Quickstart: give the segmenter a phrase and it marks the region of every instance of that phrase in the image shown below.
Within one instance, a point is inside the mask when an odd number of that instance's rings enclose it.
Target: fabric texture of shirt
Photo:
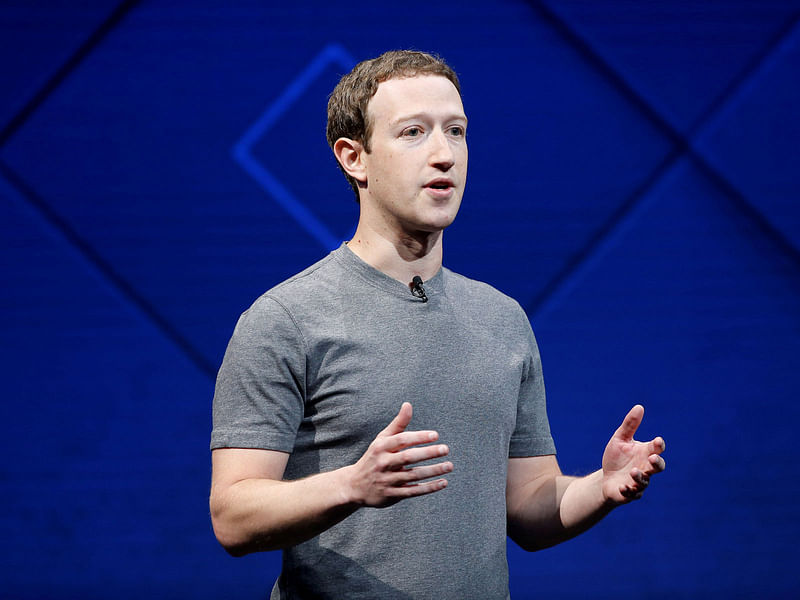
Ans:
[[[428,302],[412,295],[410,288],[368,265],[344,245],[325,258],[264,294],[240,317],[217,378],[211,447],[266,448],[290,453],[284,479],[292,480],[356,463],[379,432],[395,417],[403,401],[412,402],[414,416],[407,430],[437,430],[440,442],[448,445],[454,469],[444,490],[382,508],[362,508],[315,538],[284,551],[282,572],[271,598],[431,598],[508,598],[505,489],[508,458],[556,453],[547,418],[539,352],[526,315],[516,302],[486,284],[468,279],[444,268],[423,284]]]

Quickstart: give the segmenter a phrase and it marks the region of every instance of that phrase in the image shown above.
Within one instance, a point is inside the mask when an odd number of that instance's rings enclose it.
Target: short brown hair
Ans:
[[[371,123],[367,117],[367,108],[380,83],[391,79],[413,77],[419,75],[440,75],[451,81],[460,95],[460,85],[456,72],[438,56],[423,52],[407,50],[397,50],[384,53],[376,58],[360,62],[347,74],[342,77],[329,97],[327,112],[327,140],[332,149],[337,139],[344,137],[360,142],[363,146],[366,152],[370,152]],[[359,202],[358,182],[347,174],[337,160],[337,162],[354,191]]]

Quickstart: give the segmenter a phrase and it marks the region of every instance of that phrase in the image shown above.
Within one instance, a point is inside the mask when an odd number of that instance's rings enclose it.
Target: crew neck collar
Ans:
[[[340,247],[332,252],[333,257],[350,271],[354,272],[370,284],[394,295],[400,296],[415,301],[420,301],[412,295],[409,286],[397,280],[367,263],[357,255],[343,242]],[[430,297],[441,293],[443,288],[444,268],[440,267],[436,274],[432,278],[423,281],[426,295]]]

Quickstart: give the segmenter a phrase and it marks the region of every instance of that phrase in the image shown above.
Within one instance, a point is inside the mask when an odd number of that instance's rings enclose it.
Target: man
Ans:
[[[632,440],[644,410],[634,406],[607,445],[600,470],[581,479],[561,475],[547,419],[539,353],[526,316],[517,303],[487,285],[466,279],[442,267],[442,231],[453,222],[462,199],[467,169],[466,118],[455,73],[439,59],[419,52],[391,52],[360,64],[335,87],[328,108],[328,141],[360,204],[359,223],[353,239],[316,264],[266,293],[240,318],[220,370],[215,397],[211,515],[217,539],[232,555],[283,548],[283,570],[271,598],[508,598],[506,533],[528,551],[550,546],[586,530],[616,506],[640,497],[652,475],[664,469],[662,438],[643,443]]]

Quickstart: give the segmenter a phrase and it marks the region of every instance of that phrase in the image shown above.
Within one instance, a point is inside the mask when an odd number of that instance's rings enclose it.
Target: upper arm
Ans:
[[[507,514],[507,532],[510,538],[525,550],[532,551],[553,545],[560,529],[560,500],[566,478],[562,477],[555,455],[544,455],[531,457],[510,458],[508,464],[508,474],[506,494]]]
[[[248,538],[243,533],[242,523],[246,523],[253,513],[253,503],[260,495],[242,493],[253,482],[279,484],[288,461],[288,454],[280,451],[242,448],[220,448],[212,451],[212,481],[209,504],[213,528],[219,542],[232,554],[236,556],[246,553],[243,549]]]
[[[294,321],[280,303],[264,295],[240,317],[224,355],[216,380],[213,404],[213,427],[211,437],[211,448],[222,451],[239,455],[236,459],[256,466],[266,459],[267,448],[291,453],[304,414],[306,354],[303,338]],[[230,461],[225,460],[226,471]]]
[[[555,455],[542,455],[529,457],[509,458],[506,491],[507,510],[510,518],[525,504],[525,498],[529,497],[546,482],[562,474]]]
[[[242,448],[220,448],[212,451],[212,503],[215,495],[222,493],[238,482],[248,479],[262,479],[281,480],[289,457],[288,453],[273,450]]]

